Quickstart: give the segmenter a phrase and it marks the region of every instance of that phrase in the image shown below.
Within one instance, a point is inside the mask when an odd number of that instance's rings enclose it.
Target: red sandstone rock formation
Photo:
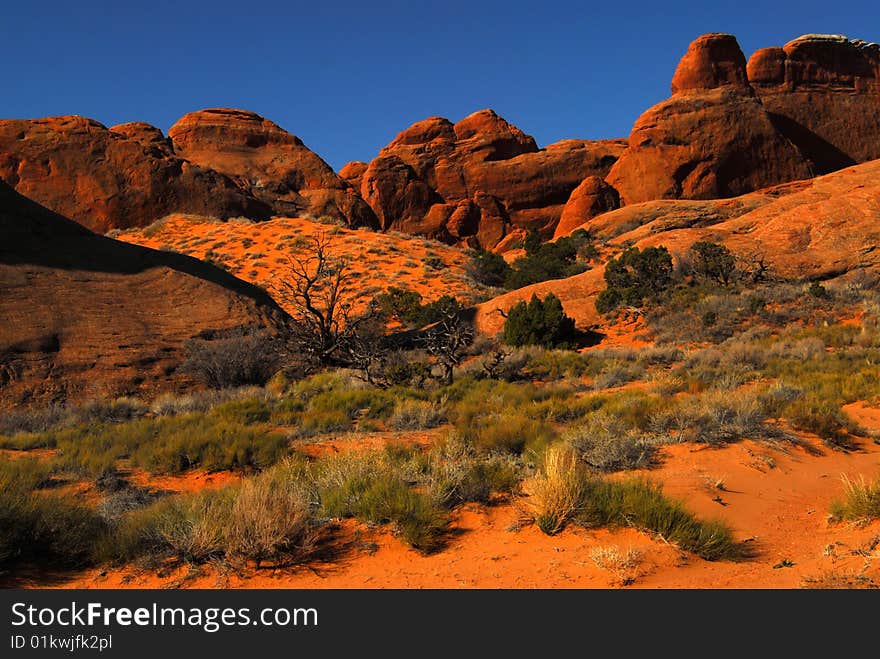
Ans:
[[[709,200],[656,200],[627,206],[591,219],[582,226],[611,245],[666,246],[675,258],[682,257],[695,242],[708,240],[725,244],[747,264],[758,256],[773,274],[796,279],[806,278],[821,279],[852,276],[864,270],[880,273],[880,159],[809,180],[789,183],[729,199]],[[476,320],[479,330],[490,334],[501,331],[504,319],[497,310],[505,311],[520,300],[528,300],[534,293],[542,297],[551,292],[559,297],[568,313],[581,326],[588,326],[600,320],[594,304],[596,296],[605,288],[602,266],[565,279],[551,280],[506,293],[477,306]]]
[[[586,178],[571,194],[562,212],[561,217],[554,234],[554,238],[566,236],[592,218],[620,207],[620,200],[617,191],[600,178],[595,176]]]
[[[454,124],[443,117],[433,117],[416,123],[401,133],[367,166],[363,163],[350,163],[342,169],[343,178],[359,186],[362,195],[376,213],[383,228],[426,235],[450,242],[494,247],[508,234],[519,229],[537,229],[550,238],[572,191],[588,176],[605,176],[625,146],[622,141],[592,142],[568,139],[539,150],[535,140],[490,110],[481,110]]]
[[[606,180],[619,192],[623,205],[655,199],[708,199],[734,196],[767,186],[811,176],[813,171],[799,149],[779,132],[758,98],[746,81],[745,59],[731,35],[711,34],[702,36],[691,45],[678,67],[673,80],[673,96],[645,112],[636,122],[629,139],[629,147],[614,166]]]
[[[821,174],[857,163],[880,158],[880,46],[836,35],[805,35],[790,42],[781,48],[765,48],[754,53],[747,64],[748,78],[778,130],[798,146],[811,163],[815,172]]]
[[[128,124],[109,130],[96,121],[76,116],[66,116],[32,120],[0,120],[0,178],[22,194],[96,231],[147,225],[172,212],[203,214],[223,218],[242,215],[260,219],[270,216],[270,208],[239,188],[227,177],[193,164],[174,155],[158,130],[145,124]]]
[[[671,88],[673,94],[708,90],[727,85],[738,87],[747,92],[749,86],[746,74],[746,60],[735,37],[727,34],[713,33],[701,36],[689,45],[688,50],[679,63],[672,79]]]
[[[271,207],[275,215],[299,215],[328,216],[354,226],[375,226],[376,218],[370,208],[347,182],[341,178],[317,155],[305,146],[299,138],[285,131],[272,122],[252,112],[232,109],[208,109],[186,114],[168,132],[176,153],[194,163],[230,177],[251,194]]]

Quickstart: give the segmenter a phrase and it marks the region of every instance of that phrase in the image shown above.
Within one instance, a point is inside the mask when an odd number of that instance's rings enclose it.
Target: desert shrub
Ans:
[[[150,405],[150,412],[156,416],[172,416],[198,412],[207,412],[224,403],[246,399],[262,400],[267,399],[267,390],[253,386],[239,387],[190,392],[185,394],[165,393],[158,396]]]
[[[843,499],[834,501],[831,506],[831,515],[833,519],[859,523],[866,523],[880,518],[880,477],[869,483],[862,475],[858,480],[852,480],[844,475],[843,479],[844,491]]]
[[[837,572],[832,570],[815,575],[808,575],[803,578],[800,587],[806,589],[829,590],[858,589],[878,589],[880,586],[873,578],[866,574],[855,572]]]
[[[676,404],[674,400],[655,394],[651,394],[639,389],[633,389],[610,393],[598,393],[589,398],[595,411],[600,411],[615,419],[623,428],[645,432],[653,431],[656,418],[667,413]]]
[[[557,400],[560,409],[573,396],[573,389],[565,387],[539,387],[531,383],[513,383],[494,380],[466,380],[462,378],[451,386],[439,390],[435,395],[447,404],[447,414],[459,435],[466,441],[487,451],[497,450],[518,452],[524,448],[536,451],[556,436],[553,427],[545,421],[550,417],[544,401]]]
[[[276,564],[299,560],[308,556],[315,548],[319,535],[319,526],[312,503],[311,494],[304,482],[290,477],[286,469],[269,470],[253,478],[245,479],[237,492],[229,514],[228,525],[223,532],[226,556],[242,559],[254,560],[258,567],[262,561],[271,561]]]
[[[148,506],[160,498],[161,493],[140,487],[128,485],[114,490],[102,498],[97,507],[98,514],[105,520],[109,522],[117,520],[128,513]]]
[[[651,465],[656,454],[657,445],[644,435],[630,428],[614,417],[601,411],[592,415],[581,424],[568,429],[563,435],[563,440],[576,450],[581,460],[595,470],[606,472],[644,468]]]
[[[589,357],[570,350],[542,349],[537,346],[526,348],[527,363],[525,367],[532,376],[544,380],[556,380],[566,377],[578,377],[586,373],[589,363]]]
[[[371,375],[375,383],[387,387],[402,386],[421,387],[431,376],[430,362],[426,354],[419,350],[390,350],[373,363],[370,368]]]
[[[116,399],[106,400],[94,399],[77,406],[51,405],[45,408],[27,408],[13,411],[0,415],[0,437],[24,434],[35,434],[44,433],[50,430],[92,421],[101,421],[118,423],[144,416],[150,411],[150,406],[135,398],[121,397]]]
[[[361,389],[338,389],[321,393],[312,398],[308,410],[315,412],[341,412],[351,419],[361,415],[372,419],[386,418],[394,407],[396,400],[394,393],[386,390],[367,388]]]
[[[815,281],[811,283],[808,289],[809,294],[816,298],[826,298],[830,297],[827,289],[820,283]]]
[[[569,237],[560,238],[553,242],[542,244],[536,233],[531,232],[525,242],[526,256],[513,262],[505,277],[504,286],[509,289],[516,289],[543,281],[568,277],[584,272],[587,268],[586,264],[579,258],[585,245],[589,244],[589,236],[584,232],[576,232]]]
[[[555,437],[555,430],[536,414],[535,404],[557,396],[561,398],[567,394],[525,383],[517,384],[486,380],[471,383],[461,380],[457,385],[446,389],[444,393],[450,401],[448,415],[457,432],[462,439],[480,450],[488,452],[495,451],[520,453],[526,448],[537,450]]]
[[[594,388],[598,390],[611,388],[620,386],[641,378],[645,374],[645,369],[643,365],[637,362],[628,362],[620,360],[613,360],[604,364],[600,373],[596,375],[593,381]]]
[[[225,488],[221,490],[192,494],[185,494],[162,498],[150,506],[133,511],[120,519],[96,542],[95,555],[99,562],[121,564],[148,559],[156,564],[166,560],[196,564],[224,557],[224,534],[229,524],[231,506],[234,500],[234,488]]]
[[[285,436],[257,425],[247,426],[200,414],[137,420],[121,424],[82,424],[71,428],[45,433],[43,444],[59,448],[58,462],[61,467],[95,477],[114,472],[116,461],[128,457],[134,465],[157,473],[176,473],[195,467],[210,470],[251,467],[263,468],[277,461],[288,450]]]
[[[59,405],[54,405],[44,408],[32,408],[16,409],[4,412],[0,416],[0,436],[9,436],[21,433],[36,433],[43,432],[61,424],[69,415],[68,410]]]
[[[520,454],[528,447],[532,450],[538,450],[555,438],[555,432],[548,424],[531,418],[522,413],[512,412],[503,412],[480,416],[465,428],[458,422],[455,427],[462,437],[480,451]]]
[[[784,412],[794,429],[813,433],[822,439],[825,444],[832,448],[843,450],[851,450],[857,448],[851,436],[865,436],[867,432],[843,412],[835,401],[822,399],[814,395],[801,396],[787,406]]]
[[[647,311],[646,318],[658,343],[684,343],[708,341],[719,343],[745,330],[753,330],[761,324],[757,321],[770,322],[763,297],[747,291],[736,291],[702,279],[670,287],[664,295],[662,305],[654,305]]]
[[[725,245],[704,241],[693,243],[690,249],[694,273],[705,279],[727,286],[733,281],[736,271],[736,258]]]
[[[450,450],[447,446],[432,456],[434,460],[431,469],[430,492],[445,508],[468,502],[489,503],[494,493],[507,494],[517,491],[520,481],[519,466],[513,461],[503,456],[495,455],[486,456],[474,455],[466,445],[460,443],[462,454],[449,456]]]
[[[6,459],[0,458],[0,490],[17,489],[27,492],[47,486],[51,481],[54,469],[51,462],[31,457],[20,457],[15,459]]]
[[[503,256],[484,249],[473,252],[465,266],[467,274],[479,284],[496,287],[503,286],[511,270]]]
[[[185,345],[187,356],[181,368],[209,387],[217,389],[247,385],[263,385],[279,368],[281,361],[280,346],[277,339],[271,337],[263,331],[241,329],[224,335],[217,336],[211,340],[193,339],[187,341]]]
[[[410,328],[416,328],[438,322],[444,318],[460,313],[463,307],[459,300],[453,296],[447,294],[432,302],[423,304],[421,294],[413,290],[396,287],[389,287],[385,292],[375,296],[374,301],[377,309],[386,317],[395,319]]]
[[[825,342],[817,336],[808,336],[803,338],[782,338],[764,349],[764,361],[753,360],[753,366],[762,367],[771,359],[792,359],[804,361],[815,360],[825,354]]]
[[[294,431],[294,435],[301,438],[338,432],[347,432],[353,429],[354,425],[352,417],[344,410],[335,409],[331,410],[310,410],[300,415]]]
[[[20,486],[5,484],[0,490],[0,573],[11,571],[23,564],[40,567],[81,567],[89,564],[94,539],[103,531],[104,522],[93,510],[69,497],[29,491]]]
[[[447,267],[445,262],[440,256],[434,255],[426,255],[426,256],[423,262],[424,266],[432,270],[441,270]]]
[[[327,370],[312,375],[306,378],[289,383],[285,390],[285,394],[290,397],[309,400],[319,394],[338,389],[349,388],[352,384],[352,380],[338,371]]]
[[[416,291],[392,286],[374,298],[378,308],[385,316],[396,319],[407,326],[418,326],[422,311],[422,295]]]
[[[366,454],[352,454],[324,460],[316,465],[313,477],[324,514],[330,517],[353,517],[363,521],[378,524],[392,524],[395,530],[408,545],[423,551],[430,551],[437,548],[446,530],[447,521],[440,507],[429,495],[414,491],[404,480],[398,470],[383,462],[379,456]]]
[[[574,344],[576,336],[574,320],[565,314],[561,302],[550,292],[542,301],[534,294],[528,303],[521,301],[510,309],[504,324],[503,334],[505,343],[515,346],[538,345],[547,348],[569,347]]]
[[[392,414],[389,419],[389,425],[395,430],[413,430],[433,428],[446,423],[446,416],[443,410],[437,405],[428,401],[412,400],[401,400],[396,403]]]
[[[637,360],[645,364],[656,365],[669,365],[681,361],[684,357],[684,352],[679,348],[672,346],[651,346],[637,350]]]
[[[442,296],[433,302],[423,305],[418,323],[422,326],[436,323],[446,318],[460,314],[464,307],[458,299],[451,295],[446,294]]]
[[[303,436],[307,435],[350,430],[358,419],[389,420],[393,415],[396,406],[410,400],[424,398],[426,393],[400,386],[392,386],[383,389],[352,381],[338,374],[326,373],[312,377],[291,385],[272,410],[270,420],[295,427],[294,431]]]
[[[197,467],[209,471],[250,467],[260,469],[272,464],[287,453],[287,440],[282,434],[254,426],[243,426],[222,421],[214,424],[203,424],[198,418],[184,419],[177,433],[166,428],[150,443],[142,443],[130,454],[133,463],[151,471],[174,473]]]
[[[777,382],[761,390],[758,396],[758,400],[767,417],[771,419],[781,419],[786,409],[788,409],[789,405],[800,398],[803,394],[803,390],[797,387],[793,387],[780,382]]]
[[[256,399],[244,399],[224,403],[213,409],[212,414],[225,421],[239,423],[246,425],[268,422],[272,414],[272,410],[266,402]]]
[[[524,411],[531,418],[557,423],[568,423],[580,419],[601,408],[601,402],[591,397],[572,398],[568,396],[553,396],[542,401],[535,402]]]
[[[122,397],[111,400],[93,400],[74,410],[75,417],[79,422],[93,421],[118,423],[142,417],[149,411],[149,407],[136,398]]]
[[[526,377],[525,369],[529,359],[528,348],[520,348],[514,349],[502,347],[498,344],[494,345],[481,352],[477,352],[479,357],[464,364],[457,371],[459,376],[481,379],[485,378],[510,382],[521,380]]]
[[[691,396],[683,399],[670,408],[654,414],[651,421],[652,430],[675,441],[685,441],[717,445],[738,441],[746,438],[758,441],[770,441],[790,438],[779,428],[766,423],[767,415],[757,391],[746,391],[734,392],[714,391],[700,396]]]
[[[590,552],[590,557],[596,566],[612,573],[622,585],[631,585],[639,575],[639,566],[643,557],[643,552],[635,548],[630,548],[625,552],[614,546],[594,547]]]
[[[597,298],[596,307],[600,313],[607,313],[621,305],[640,307],[646,298],[655,298],[672,284],[673,269],[671,256],[665,246],[648,247],[641,251],[636,247],[629,248],[616,258],[609,261],[604,272],[604,276],[607,286]]]

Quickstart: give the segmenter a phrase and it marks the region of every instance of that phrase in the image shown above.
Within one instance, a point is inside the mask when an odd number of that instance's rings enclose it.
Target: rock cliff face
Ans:
[[[490,110],[481,110],[454,124],[439,116],[418,122],[398,135],[371,163],[351,162],[341,170],[342,177],[359,188],[362,196],[377,214],[382,228],[426,235],[449,242],[494,247],[513,231],[536,229],[551,238],[571,192],[588,176],[604,177],[625,146],[622,141],[591,142],[580,140],[567,140],[539,149],[534,139]]]
[[[723,34],[708,34],[692,43],[673,76],[672,98],[649,109],[636,122],[629,139],[629,147],[614,166],[606,180],[619,192],[623,205],[656,199],[705,199],[736,196],[763,187],[812,176],[810,164],[797,147],[779,131],[747,80],[745,59],[734,37]]]
[[[781,47],[764,48],[754,53],[747,63],[734,37],[723,34],[705,34],[693,42],[680,62],[672,81],[672,98],[647,110],[637,121],[630,136],[628,147],[606,180],[618,190],[624,205],[656,199],[704,199],[734,196],[772,185],[826,173],[880,157],[880,46],[837,35],[804,35]]]
[[[70,401],[127,394],[151,395],[189,381],[176,370],[183,358],[183,342],[202,333],[244,326],[279,330],[286,317],[262,291],[206,263],[179,254],[161,252],[105,238],[25,198],[0,181],[0,397],[0,409],[29,404]]]
[[[0,120],[0,179],[31,199],[96,231],[147,225],[172,212],[204,214],[223,218],[242,215],[263,220],[271,215],[271,208],[243,190],[226,176],[193,164],[175,155],[159,130],[146,124],[126,124],[109,130],[98,122],[77,116],[65,116],[34,120]]]
[[[804,35],[783,46],[758,50],[748,61],[748,78],[778,130],[796,144],[808,159],[817,174],[822,174],[858,163],[880,158],[880,46],[836,35]]]
[[[376,226],[375,215],[354,189],[317,155],[305,146],[299,138],[253,112],[223,108],[203,110],[187,114],[171,127],[168,134],[176,154],[195,164],[230,177],[244,190],[271,208],[273,214],[293,216],[311,215],[316,217],[329,216],[353,226]]]

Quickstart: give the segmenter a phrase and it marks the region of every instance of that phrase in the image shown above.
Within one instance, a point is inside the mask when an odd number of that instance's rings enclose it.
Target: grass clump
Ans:
[[[631,585],[640,575],[640,567],[643,557],[643,551],[630,547],[625,552],[615,546],[602,546],[593,548],[589,555],[594,564],[601,569],[611,572],[621,585]]]
[[[0,490],[0,574],[10,571],[21,564],[42,567],[64,567],[81,566],[89,564],[93,541],[103,530],[104,522],[98,514],[83,504],[62,496],[30,491],[19,485],[11,485],[7,483]]]
[[[115,471],[118,460],[129,459],[132,465],[157,473],[178,473],[196,467],[211,471],[238,468],[265,468],[280,459],[287,451],[287,438],[261,425],[247,425],[206,414],[189,414],[175,417],[144,418],[120,424],[104,423],[90,423],[25,437],[27,445],[57,448],[59,452],[57,463],[59,467],[97,478]]]
[[[664,496],[660,486],[642,479],[623,481],[603,480],[590,475],[572,448],[564,445],[549,447],[546,455],[543,471],[536,479],[533,491],[534,508],[533,517],[537,526],[547,534],[558,533],[569,521],[588,528],[606,526],[632,526],[660,537],[707,560],[735,559],[742,555],[741,547],[734,540],[730,529],[719,521],[700,521],[679,503]]]
[[[45,487],[50,483],[54,470],[51,462],[30,457],[20,457],[16,459],[0,459],[0,490],[11,490],[15,489],[28,492]]]
[[[272,413],[270,406],[264,401],[253,398],[247,399],[230,401],[217,406],[213,409],[212,414],[224,421],[249,425],[260,423],[265,423],[269,421]]]
[[[245,480],[238,491],[229,513],[229,522],[225,532],[225,546],[227,555],[241,559],[254,560],[258,566],[266,560],[276,565],[294,560],[301,560],[313,553],[320,537],[320,527],[316,517],[310,491],[306,483],[301,480],[289,477],[289,472],[282,469],[275,469]]]
[[[658,434],[665,435],[670,441],[684,441],[714,445],[722,445],[748,438],[757,441],[774,441],[791,438],[778,427],[767,423],[768,413],[763,406],[759,391],[750,390],[733,392],[712,391],[700,396],[686,397],[676,404],[654,415],[652,419],[652,430]]]
[[[373,524],[392,524],[396,533],[408,544],[419,551],[429,552],[439,548],[448,523],[441,508],[432,497],[409,486],[399,468],[385,460],[380,454],[350,454],[321,461],[315,466],[312,476],[323,514],[329,517],[345,518],[350,517]]]
[[[838,521],[846,521],[858,523],[866,523],[876,519],[880,519],[880,476],[870,483],[861,475],[858,480],[853,480],[845,475],[842,479],[844,487],[844,498],[833,502],[831,508],[831,518]]]
[[[249,560],[259,566],[266,561],[278,566],[299,562],[311,555],[320,536],[321,525],[306,481],[291,478],[291,469],[280,466],[244,480],[240,484],[213,491],[165,497],[146,507],[134,510],[118,518],[96,543],[94,554],[99,561],[114,564],[137,563],[154,566],[169,564],[201,564],[214,559],[237,565]]]
[[[416,430],[433,428],[441,425],[446,422],[446,416],[444,410],[438,405],[429,401],[409,400],[401,400],[396,403],[392,414],[389,419],[389,424],[393,430]]]
[[[607,389],[621,386],[641,378],[645,372],[644,366],[638,362],[630,362],[622,360],[611,360],[603,365],[602,369],[595,377],[593,381],[593,387],[597,390]]]
[[[565,445],[556,445],[548,448],[544,458],[543,471],[535,478],[531,495],[533,504],[533,520],[541,531],[549,535],[557,534],[576,515],[580,514],[584,507],[589,485],[589,480],[585,467],[580,463],[574,450]]]
[[[542,388],[526,383],[508,383],[489,380],[471,381],[460,380],[454,385],[446,389],[446,395],[451,398],[449,416],[458,434],[463,440],[484,452],[501,452],[520,454],[527,448],[536,451],[556,437],[555,429],[541,418],[542,402],[555,398],[562,400],[571,395],[570,391],[560,389]]]
[[[633,526],[647,532],[656,534],[666,540],[709,561],[740,558],[742,552],[740,545],[736,543],[729,528],[720,521],[703,521],[698,519],[680,503],[664,496],[660,485],[641,479],[624,481],[595,481],[590,489],[587,504],[579,520],[584,526]]]
[[[469,502],[490,503],[493,494],[510,494],[519,490],[520,478],[520,464],[509,456],[497,455],[480,455],[475,448],[452,434],[449,438],[437,444],[428,457],[428,488],[433,498],[446,508]]]
[[[841,410],[834,401],[820,400],[814,394],[799,399],[788,406],[785,412],[795,429],[813,433],[822,439],[825,444],[832,448],[845,451],[853,450],[858,447],[851,437],[856,436],[863,437],[868,433],[857,423]]]

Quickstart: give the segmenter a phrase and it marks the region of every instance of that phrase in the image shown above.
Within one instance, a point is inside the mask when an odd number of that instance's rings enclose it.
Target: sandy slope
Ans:
[[[274,292],[276,282],[288,276],[290,255],[307,255],[310,246],[308,241],[314,236],[325,235],[330,240],[329,250],[332,256],[347,259],[353,278],[355,295],[360,306],[389,286],[409,288],[420,292],[426,302],[435,300],[445,294],[450,294],[469,304],[478,292],[465,275],[466,254],[461,250],[433,241],[396,233],[380,233],[365,229],[350,229],[299,218],[279,218],[257,223],[233,220],[226,222],[195,216],[172,215],[147,228],[127,231],[117,236],[120,240],[164,250],[173,250],[217,263],[239,278]],[[278,297],[279,303],[284,306],[284,298]]]

